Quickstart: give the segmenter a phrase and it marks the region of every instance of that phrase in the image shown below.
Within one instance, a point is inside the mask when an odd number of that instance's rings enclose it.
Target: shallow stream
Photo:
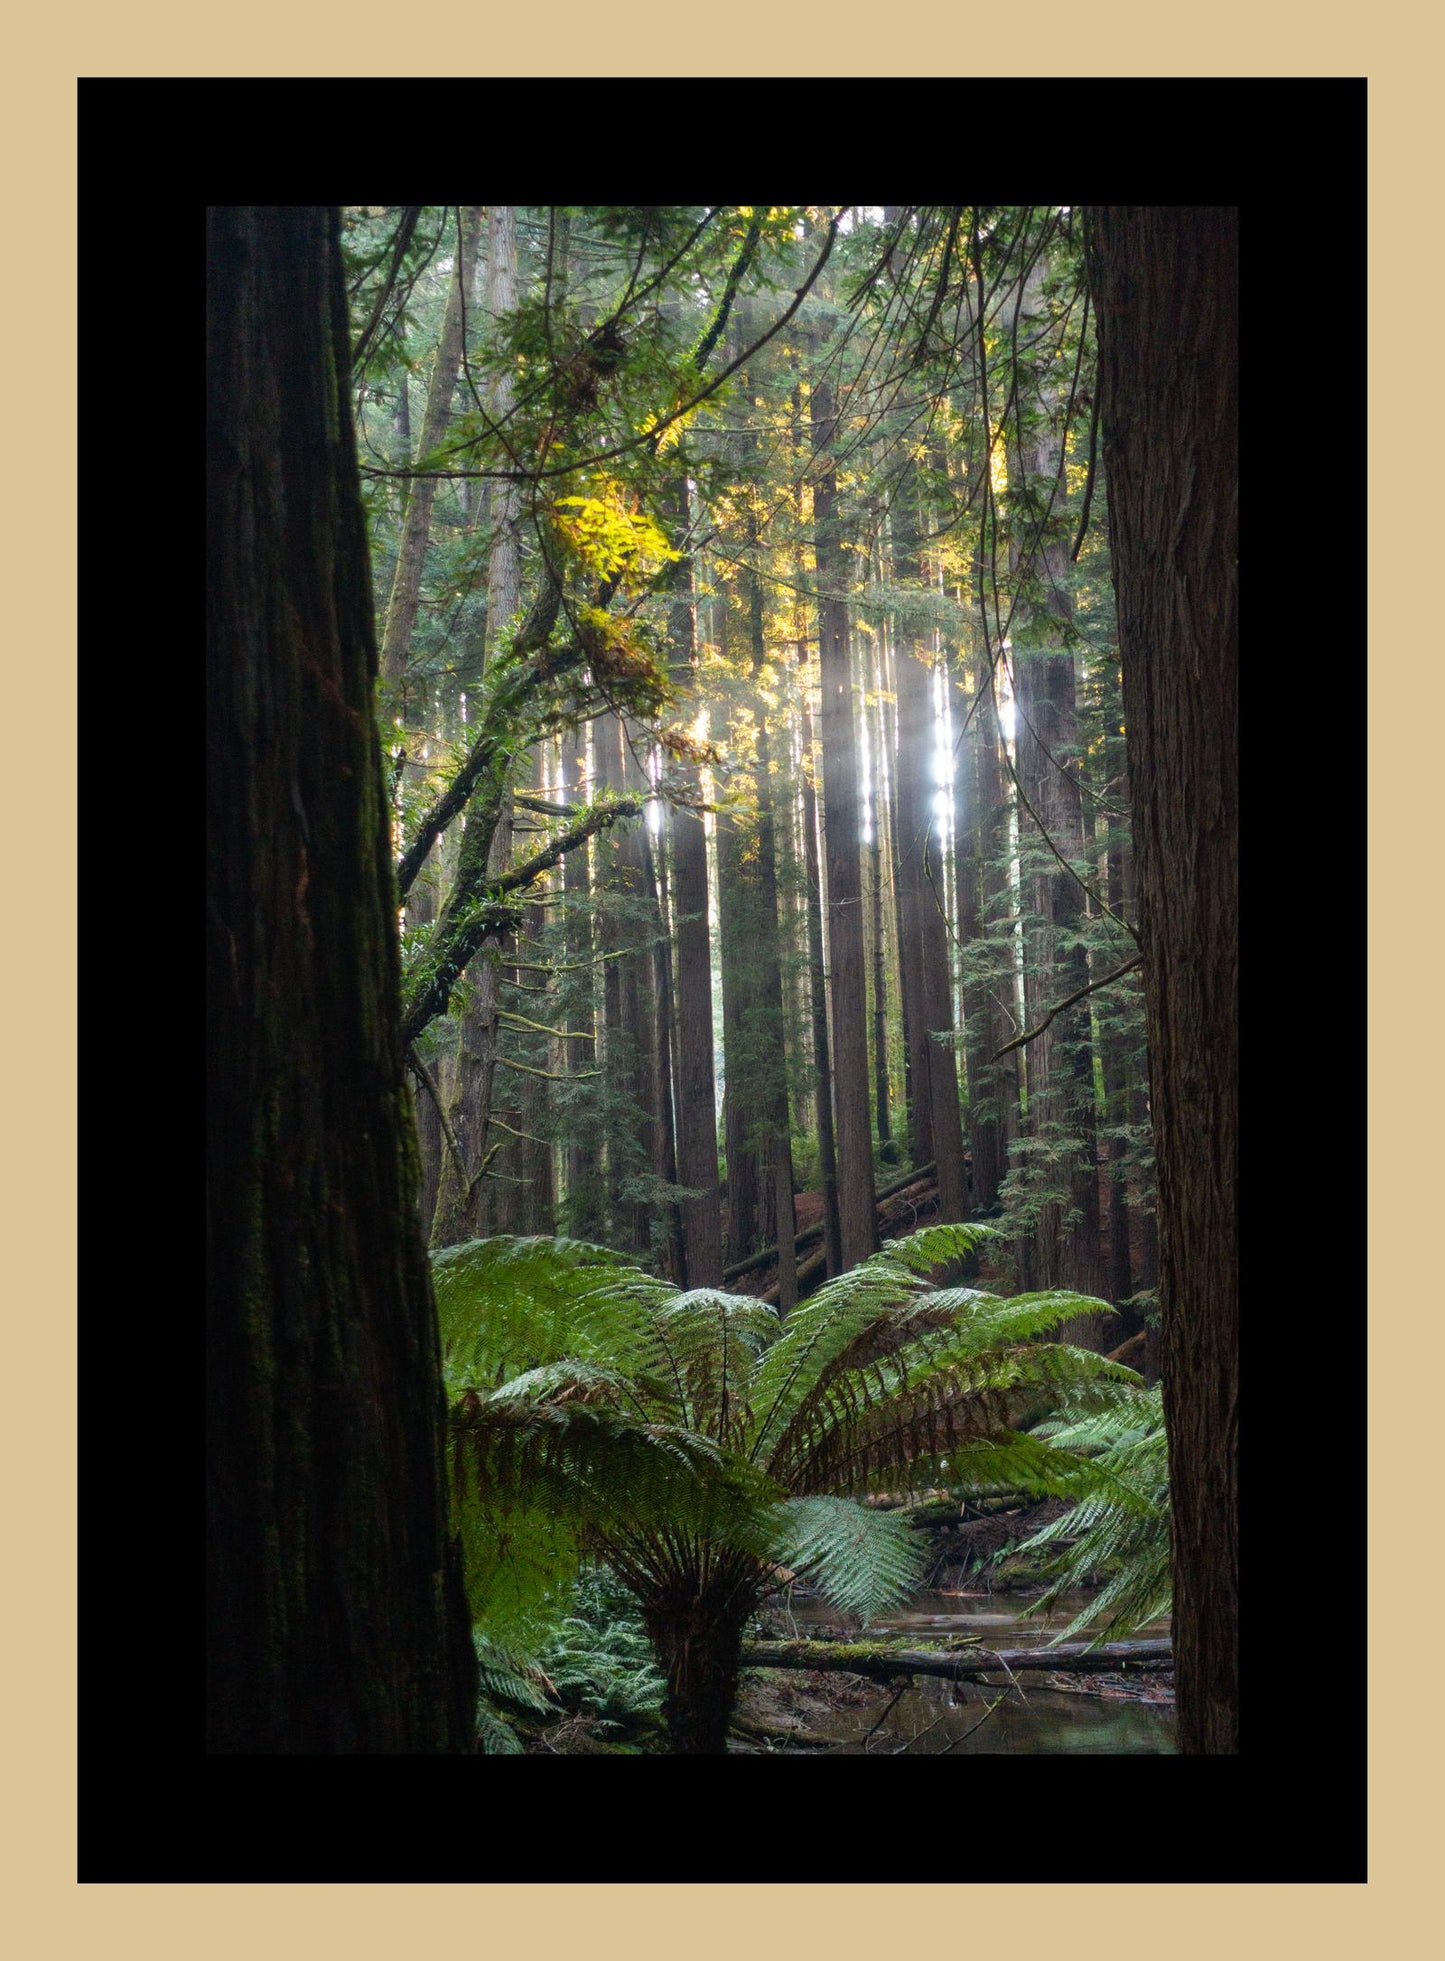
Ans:
[[[1173,1700],[1147,1701],[1136,1698],[1158,1694],[1148,1673],[1130,1675],[1127,1689],[1111,1687],[1108,1678],[1082,1678],[1069,1690],[1045,1687],[1049,1677],[1031,1672],[993,1686],[920,1678],[902,1693],[883,1685],[867,1702],[843,1711],[830,1711],[808,1726],[808,1736],[836,1754],[1175,1754]],[[927,1641],[970,1634],[997,1648],[1040,1647],[1072,1619],[1089,1597],[1082,1593],[1063,1596],[1048,1613],[1024,1618],[1029,1598],[981,1592],[921,1592],[907,1608],[874,1624],[868,1634],[909,1634]],[[789,1610],[799,1636],[836,1617],[822,1602],[794,1600]],[[1168,1635],[1167,1620],[1140,1630],[1137,1639]]]

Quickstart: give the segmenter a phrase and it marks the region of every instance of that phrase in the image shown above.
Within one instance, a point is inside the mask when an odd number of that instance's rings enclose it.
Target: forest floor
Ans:
[[[889,1685],[842,1672],[793,1669],[747,1669],[743,1674],[729,1751],[738,1754],[781,1754],[831,1750],[866,1736],[894,1693]],[[1042,1589],[1025,1556],[1012,1555],[1007,1548],[1057,1514],[1062,1501],[1050,1501],[974,1522],[967,1528],[973,1536],[963,1560],[942,1554],[929,1579],[926,1600],[931,1607],[954,1596],[995,1595],[1001,1606],[1021,1607]],[[529,1754],[665,1754],[665,1739],[657,1716],[618,1726],[573,1713],[559,1722],[522,1726]],[[1030,1687],[1098,1702],[1172,1706],[1175,1692],[1172,1669],[1099,1674],[1062,1668],[1030,1678]],[[799,1588],[794,1602],[805,1624],[779,1603],[763,1609],[763,1629],[771,1635],[858,1640],[858,1630],[802,1614],[807,1590]],[[1027,1621],[1018,1630],[1021,1645],[1034,1639]]]

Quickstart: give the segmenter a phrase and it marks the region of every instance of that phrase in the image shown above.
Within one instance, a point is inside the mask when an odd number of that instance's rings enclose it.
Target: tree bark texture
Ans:
[[[590,849],[585,846],[564,857],[563,868],[566,973],[557,994],[558,1012],[565,1026],[593,1039],[566,1043],[572,1073],[595,1069],[597,1061],[596,975]],[[595,1122],[580,1115],[585,1105],[572,1099],[563,1152],[566,1229],[572,1237],[595,1240],[605,1233],[606,1188],[602,1172],[601,1142]],[[588,782],[585,728],[563,738],[561,746],[561,784],[564,802],[578,802]]]
[[[499,1090],[497,1064],[503,1048],[498,1021],[503,992],[503,960],[512,935],[499,947],[485,949],[468,967],[466,998],[457,1026],[454,1101],[449,1115],[464,1157],[460,1166],[453,1161],[442,1172],[432,1243],[443,1247],[496,1232],[535,1229],[523,1196],[538,1153],[492,1125],[493,1106]],[[512,483],[495,487],[490,507],[495,526],[488,557],[484,666],[491,660],[520,600],[519,489]],[[516,307],[515,213],[511,207],[488,207],[487,313],[492,317]],[[486,859],[491,874],[508,870],[512,853],[510,796],[503,796]],[[488,411],[500,421],[510,407],[514,392],[510,373],[502,372],[489,390]],[[538,1126],[537,1112],[529,1108],[525,1088],[518,1087],[511,1129],[534,1131]],[[461,351],[460,326],[451,369],[454,378]],[[445,432],[445,417],[432,440],[433,448]],[[449,345],[445,328],[438,367]]]
[[[1087,213],[1091,283],[1098,316],[1102,428],[1121,647],[1158,1172],[1163,1382],[1170,1451],[1179,1736],[1183,1754],[1238,1753],[1238,1250],[1237,1231],[1238,1055],[1237,210],[1211,207],[1092,207]]]
[[[765,715],[759,722],[756,776],[757,816],[757,910],[760,930],[757,949],[761,972],[759,995],[755,1010],[760,1019],[763,1042],[758,1097],[766,1133],[765,1160],[772,1183],[771,1202],[763,1211],[779,1247],[779,1310],[783,1318],[797,1302],[797,1287],[793,1244],[795,1216],[782,965],[783,917],[778,887],[776,803],[782,802],[771,764],[771,737]],[[745,574],[749,595],[752,678],[760,684],[765,655],[763,584],[754,567]],[[755,553],[761,546],[755,530],[752,541]]]
[[[973,670],[974,706],[962,746],[965,791],[967,852],[960,864],[957,891],[959,939],[963,947],[963,983],[968,1073],[969,1134],[973,1163],[973,1206],[982,1213],[995,1210],[1018,1118],[1018,1051],[993,1059],[1018,1030],[1013,1013],[1012,941],[1005,937],[1003,923],[1013,904],[1007,860],[1009,845],[1008,785],[996,699],[989,682],[986,661],[981,654]]]
[[[208,1750],[244,1754],[465,1754],[474,1736],[475,1665],[443,1480],[444,1409],[435,1314],[417,1218],[417,1168],[399,1032],[399,960],[387,804],[372,705],[376,655],[367,555],[348,399],[348,330],[336,210],[297,206],[212,208],[207,228],[208,884],[207,1334]]]
[[[677,1183],[697,1196],[681,1200],[684,1284],[689,1287],[719,1285],[723,1263],[718,1153],[706,836],[702,812],[680,803],[672,811],[673,918],[675,927],[678,1071],[676,1089]],[[696,622],[692,560],[684,557],[671,569],[668,635],[674,683],[690,689],[696,681]],[[683,478],[670,487],[668,511],[680,537],[687,533],[688,487]],[[701,773],[696,762],[679,765],[685,787],[701,805]]]
[[[885,861],[882,838],[891,825],[891,802],[885,785],[887,748],[884,731],[882,653],[880,648],[875,655],[873,679],[873,709],[869,725],[872,770],[869,856],[870,944],[875,1131],[881,1144],[892,1140],[888,1061],[887,960],[884,908]]]
[[[743,1629],[756,1602],[750,1589],[740,1591],[726,1578],[708,1583],[684,1574],[669,1590],[660,1590],[641,1599],[643,1621],[665,1680],[664,1714],[673,1755],[725,1755],[728,1729],[737,1694]]]
[[[1025,936],[1025,1023],[1038,1028],[1054,1004],[1089,986],[1088,957],[1077,938],[1086,913],[1084,891],[1060,859],[1077,868],[1085,857],[1074,658],[1064,639],[1071,617],[1068,525],[1057,485],[1061,469],[1061,385],[1046,371],[1030,387],[1021,374],[1015,386],[1033,396],[1030,413],[1012,447],[1009,470],[1020,486],[1011,551],[1024,593],[1015,612],[1013,677]],[[1023,1053],[1028,1093],[1028,1132],[1040,1153],[1033,1174],[1061,1194],[1044,1205],[1019,1258],[1025,1287],[1065,1286],[1098,1294],[1100,1217],[1091,1012],[1087,998],[1049,1023]],[[1030,338],[1043,338],[1042,260],[1026,281],[1021,317]],[[1062,1339],[1087,1342],[1087,1329],[1071,1324]]]
[[[828,1272],[831,1277],[844,1270],[832,1098],[832,1074],[822,916],[823,906],[818,803],[814,784],[819,765],[806,673],[801,688],[804,729],[803,829],[812,1047],[816,1083],[815,1100]]]
[[[940,1220],[961,1220],[969,1205],[954,1049],[944,886],[944,851],[935,816],[933,768],[935,733],[931,647],[901,644],[894,659],[898,708],[898,759],[896,775],[898,877],[903,896],[903,919],[910,935],[900,946],[900,969],[915,976],[909,1036],[914,1111],[928,1114],[926,1127],[915,1120],[915,1162],[935,1159],[939,1168]],[[915,555],[900,560],[900,576],[918,575]]]
[[[860,858],[859,771],[854,719],[845,555],[842,546],[833,445],[837,426],[831,384],[821,380],[814,388],[815,454],[813,489],[819,605],[824,822],[827,894],[831,1053],[842,1259],[848,1268],[876,1251]]]

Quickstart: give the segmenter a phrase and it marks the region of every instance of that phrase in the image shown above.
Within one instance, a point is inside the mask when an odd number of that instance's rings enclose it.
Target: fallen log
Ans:
[[[725,1267],[722,1274],[723,1281],[728,1282],[776,1260],[779,1250],[775,1245],[766,1247],[742,1260]],[[795,1255],[807,1245],[823,1236],[824,1226],[821,1222],[799,1232],[795,1237],[794,1245]]]
[[[884,1681],[914,1674],[975,1682],[998,1674],[1030,1671],[1111,1672],[1136,1668],[1173,1666],[1172,1644],[1169,1638],[1128,1642],[1112,1642],[1093,1647],[1079,1641],[1054,1647],[993,1650],[974,1644],[958,1649],[897,1649],[866,1643],[793,1641],[744,1643],[741,1658],[743,1667],[792,1668],[844,1672]]]
[[[813,1288],[814,1283],[826,1277],[826,1248],[821,1247],[797,1268],[795,1279],[800,1299]],[[780,1291],[778,1280],[774,1279],[759,1297],[765,1303],[777,1305]]]
[[[936,1160],[930,1160],[925,1164],[908,1171],[888,1184],[875,1191],[875,1204],[881,1203],[895,1196],[913,1184],[932,1178],[936,1172]]]
[[[875,1205],[880,1205],[910,1186],[931,1177],[936,1172],[936,1160],[911,1170],[875,1192]],[[778,1248],[771,1245],[723,1268],[722,1280],[730,1281],[768,1264],[777,1258]],[[824,1235],[824,1224],[820,1222],[797,1233],[794,1242],[795,1254]]]

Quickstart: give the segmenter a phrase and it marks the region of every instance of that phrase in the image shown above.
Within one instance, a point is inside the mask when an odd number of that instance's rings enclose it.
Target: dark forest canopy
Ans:
[[[1175,1607],[1182,1747],[1235,1750],[1235,214],[1227,209],[985,207],[353,207],[327,221],[300,208],[212,213],[212,993],[233,1075],[212,1127],[212,1175],[226,1205],[212,1250],[219,1702],[245,1727],[259,1696],[270,1742],[222,1724],[213,1748],[458,1750],[458,1705],[471,1693],[454,1549],[438,1511],[442,1385],[421,1245],[448,1272],[449,1251],[505,1235],[610,1248],[645,1288],[734,1303],[765,1386],[771,1345],[858,1310],[860,1276],[922,1226],[956,1232],[878,1312],[946,1327],[963,1262],[988,1298],[1075,1306],[1039,1313],[1028,1330],[1094,1366],[1126,1342],[1147,1394],[1162,1368],[1175,1524]],[[485,1682],[518,1696],[528,1593],[507,1606],[477,1580],[490,1489],[572,1468],[578,1404],[608,1410],[643,1337],[553,1378],[500,1459],[491,1379],[469,1381],[464,1422],[481,1482],[464,1503],[454,1481]],[[839,1493],[883,1471],[882,1432],[924,1483],[947,1482],[947,1452],[1002,1448],[1051,1414],[1017,1349],[970,1350],[994,1401],[968,1403],[931,1350],[933,1431],[896,1383],[816,1475]],[[310,1596],[304,1568],[284,1568],[292,1533],[315,1546],[362,1500],[335,1486],[333,1411],[344,1400],[360,1443],[396,1454],[387,1512],[355,1557],[352,1603]],[[676,1748],[722,1748],[677,1671],[676,1607],[615,1518],[591,1511],[580,1543],[610,1547],[665,1674]],[[358,1649],[348,1632],[399,1555],[428,1602]],[[665,1418],[705,1488],[730,1422],[685,1397]],[[823,1503],[813,1482],[826,1424],[772,1473],[793,1504]],[[734,1548],[732,1655],[770,1567]],[[563,1368],[541,1340],[486,1349],[498,1368]],[[1063,1491],[1049,1444],[1026,1437],[1016,1474]],[[234,1502],[258,1487],[275,1518],[258,1539]],[[651,1489],[619,1408],[601,1425]],[[736,1660],[712,1663],[725,1728]],[[392,1694],[381,1649],[394,1641],[408,1690]],[[229,1627],[241,1598],[266,1624]]]

